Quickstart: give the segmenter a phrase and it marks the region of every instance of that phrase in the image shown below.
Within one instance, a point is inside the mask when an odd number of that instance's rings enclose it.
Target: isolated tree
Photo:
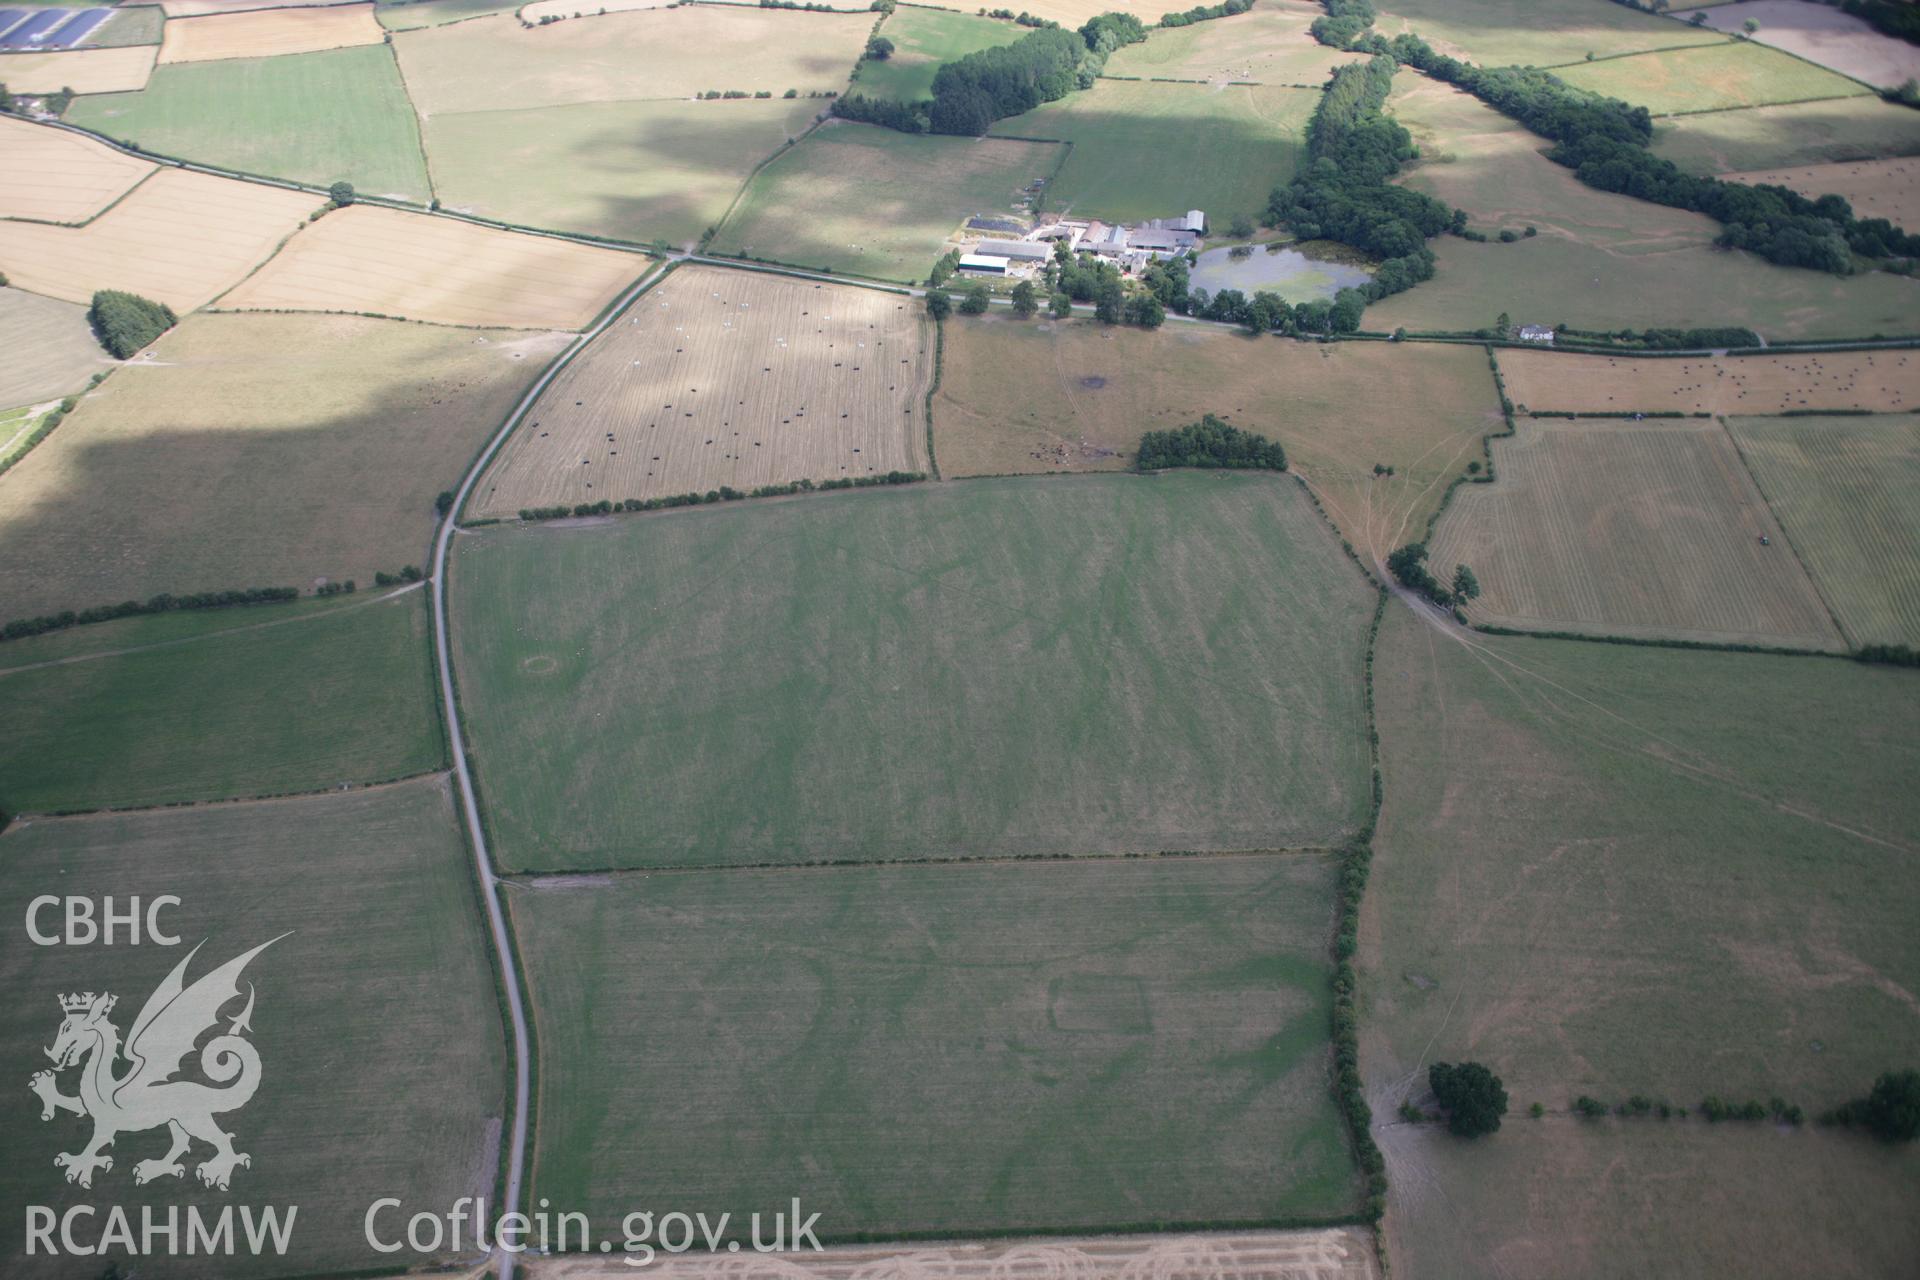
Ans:
[[[953,307],[951,296],[941,290],[936,289],[929,291],[926,297],[927,310],[930,316],[936,320],[943,320],[951,314]]]
[[[990,292],[984,284],[975,284],[966,290],[958,309],[964,315],[982,315],[988,310],[990,303]]]
[[[1073,304],[1071,297],[1066,292],[1056,292],[1052,297],[1050,303],[1050,314],[1057,319],[1064,319],[1071,316]]]
[[[1466,600],[1477,598],[1481,593],[1477,579],[1470,568],[1464,564],[1457,564],[1452,583],[1452,593],[1457,599]]]
[[[1749,18],[1743,22],[1743,30],[1749,35],[1757,33],[1760,28],[1760,24],[1758,20],[1753,18]]]
[[[895,49],[893,42],[884,36],[874,36],[868,43],[866,47],[866,57],[871,60],[878,61],[884,61],[891,57]]]
[[[1689,21],[1691,25],[1698,27],[1704,26],[1707,21],[1707,15],[1704,10],[1697,10],[1690,16]]]
[[[1031,318],[1038,310],[1037,292],[1031,281],[1022,281],[1015,285],[1011,295],[1013,312],[1021,319]]]
[[[1441,1106],[1448,1112],[1449,1130],[1457,1136],[1475,1137],[1497,1131],[1508,1106],[1508,1096],[1499,1079],[1482,1064],[1468,1062],[1459,1064],[1435,1063],[1429,1070],[1429,1084]]]
[[[354,187],[351,183],[344,181],[335,181],[329,188],[329,197],[336,206],[345,207],[353,204],[356,198],[356,192]]]
[[[1507,337],[1512,327],[1512,323],[1508,313],[1503,312],[1498,315],[1495,324],[1497,335],[1503,338]]]
[[[1236,239],[1247,239],[1254,234],[1255,227],[1252,219],[1243,213],[1235,216],[1231,221],[1229,228],[1229,235]]]

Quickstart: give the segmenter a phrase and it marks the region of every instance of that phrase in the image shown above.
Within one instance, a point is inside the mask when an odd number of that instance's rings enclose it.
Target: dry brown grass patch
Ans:
[[[39,126],[12,116],[0,116],[0,217],[71,223],[86,221],[152,171],[155,166],[68,131]]]
[[[294,54],[383,42],[386,33],[374,17],[374,6],[370,3],[297,8],[265,9],[172,20],[165,24],[159,62],[170,63]]]
[[[71,301],[86,302],[99,289],[127,290],[167,304],[180,313],[195,309],[232,285],[269,254],[321,200],[312,194],[174,169],[162,169],[85,227],[72,228],[0,221],[0,268],[20,287]]]
[[[1421,537],[1449,482],[1482,454],[1482,437],[1503,428],[1486,354],[1477,348],[1428,344],[1314,344],[1255,338],[1199,325],[1173,324],[1155,333],[1100,326],[1088,321],[1047,324],[994,316],[949,322],[941,387],[934,406],[935,454],[944,476],[1125,469],[1145,431],[1182,425],[1210,412],[1283,442],[1294,470],[1306,480],[1346,537],[1377,561],[1402,542]],[[1391,476],[1374,474],[1375,464],[1395,468]]]
[[[554,381],[480,485],[476,506],[482,515],[510,516],[522,508],[703,492],[725,485],[741,490],[804,479],[819,481],[927,469],[925,394],[932,375],[933,332],[918,301],[895,294],[708,267],[683,267],[643,296]]]
[[[222,310],[338,311],[397,316],[445,324],[496,327],[581,329],[651,264],[645,257],[548,238],[487,228],[457,220],[357,205],[332,213],[305,229],[262,269],[220,300]]]
[[[1645,358],[1507,350],[1498,357],[1509,396],[1517,405],[1538,412],[1668,412],[1761,415],[1817,410],[1899,411],[1920,407],[1920,354],[1905,351],[1839,352],[1723,358]]]
[[[132,91],[144,88],[152,72],[158,47],[148,45],[14,54],[0,54],[0,82],[16,93],[55,93],[66,87],[79,94]]]
[[[370,588],[373,572],[422,562],[435,521],[434,494],[454,485],[469,459],[567,339],[554,333],[479,333],[355,317],[202,314],[190,317],[156,343],[151,360],[130,364],[82,401],[78,411],[0,480],[0,616],[11,617],[175,592],[267,585],[311,587],[321,578],[353,579]]]

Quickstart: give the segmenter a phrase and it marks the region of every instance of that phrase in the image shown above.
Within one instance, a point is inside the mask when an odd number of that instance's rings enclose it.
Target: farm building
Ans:
[[[1539,343],[1551,346],[1554,341],[1555,331],[1551,326],[1525,325],[1518,330],[1518,337],[1521,341]]]
[[[957,265],[957,271],[964,273],[986,274],[1003,276],[1008,274],[1009,260],[1004,257],[989,256],[976,253],[963,254]]]
[[[1053,255],[1049,244],[1034,241],[987,239],[976,244],[970,256],[993,258],[1018,262],[1044,262]]]

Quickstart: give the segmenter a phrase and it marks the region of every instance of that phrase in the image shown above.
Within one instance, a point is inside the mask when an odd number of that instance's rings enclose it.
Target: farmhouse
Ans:
[[[1554,341],[1555,331],[1551,326],[1531,325],[1526,325],[1519,328],[1517,336],[1521,341],[1552,345]]]

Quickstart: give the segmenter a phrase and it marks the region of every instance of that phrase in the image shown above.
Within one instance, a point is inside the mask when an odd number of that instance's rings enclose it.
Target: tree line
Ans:
[[[131,600],[116,604],[13,620],[0,627],[0,638],[8,640],[132,616],[187,610],[290,601],[298,598],[300,592],[295,587],[263,587],[178,595],[162,593],[141,601]]]
[[[1717,244],[1750,251],[1772,262],[1849,275],[1855,268],[1854,255],[1875,258],[1920,256],[1920,240],[1883,218],[1858,219],[1845,199],[1832,194],[1811,199],[1784,187],[1738,183],[1690,175],[1649,150],[1653,128],[1648,110],[1567,84],[1549,72],[1527,67],[1484,68],[1440,54],[1415,34],[1388,38],[1370,29],[1374,14],[1369,0],[1329,0],[1327,17],[1316,20],[1312,31],[1324,42],[1403,63],[1464,90],[1557,144],[1547,155],[1594,188],[1707,215],[1723,225]]]

